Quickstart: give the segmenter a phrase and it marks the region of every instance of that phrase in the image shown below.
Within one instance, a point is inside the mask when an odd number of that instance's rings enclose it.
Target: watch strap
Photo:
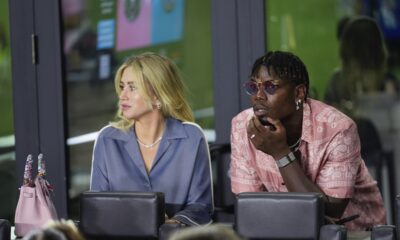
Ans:
[[[277,166],[280,168],[282,168],[286,166],[295,160],[296,160],[296,158],[293,152],[290,152],[290,153],[280,159],[276,161]]]

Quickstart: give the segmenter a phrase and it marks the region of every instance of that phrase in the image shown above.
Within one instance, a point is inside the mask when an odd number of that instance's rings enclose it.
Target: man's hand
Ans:
[[[277,119],[268,118],[268,122],[272,124],[274,128],[270,126],[266,126],[262,125],[260,121],[254,116],[249,122],[247,128],[247,133],[250,140],[254,144],[255,148],[263,152],[272,156],[276,160],[281,158],[289,153],[290,151],[286,141],[286,130],[282,123]]]

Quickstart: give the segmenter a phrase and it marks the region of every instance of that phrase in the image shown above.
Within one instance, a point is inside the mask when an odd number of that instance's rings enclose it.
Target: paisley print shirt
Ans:
[[[360,142],[356,125],[351,119],[336,109],[317,100],[308,99],[304,105],[302,133],[299,150],[301,154],[300,164],[308,178],[314,183],[318,185],[326,195],[336,198],[350,198],[349,203],[342,217],[347,217],[358,213],[360,217],[345,224],[348,230],[365,230],[375,225],[385,224],[385,212],[381,195],[376,182],[369,173],[360,153]],[[236,194],[243,192],[255,192],[259,191],[282,192],[288,192],[273,157],[256,149],[248,139],[246,129],[248,122],[254,114],[252,108],[240,112],[232,121],[231,136],[231,144],[232,150],[230,172],[232,191]]]

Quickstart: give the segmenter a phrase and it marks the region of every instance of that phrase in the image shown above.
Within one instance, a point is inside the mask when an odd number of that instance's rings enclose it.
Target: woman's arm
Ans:
[[[188,200],[185,207],[182,211],[177,212],[172,218],[187,225],[193,225],[206,224],[211,222],[211,216],[213,212],[213,195],[210,158],[208,147],[208,145],[204,137],[200,141],[197,148],[193,151],[196,153],[195,165],[193,167],[193,174],[191,180],[191,184],[188,196]]]
[[[100,133],[96,140],[95,140],[93,153],[92,160],[91,179],[90,182],[90,191],[109,191],[109,186],[107,170],[106,165],[106,155],[104,139]]]

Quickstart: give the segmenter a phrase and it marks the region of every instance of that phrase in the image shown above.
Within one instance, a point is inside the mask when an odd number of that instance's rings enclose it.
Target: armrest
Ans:
[[[329,224],[321,227],[320,234],[320,240],[346,240],[347,238],[347,230],[343,225]]]
[[[372,229],[371,236],[371,240],[395,240],[397,239],[396,234],[396,227],[393,225],[381,225],[377,226],[374,226]]]
[[[0,240],[10,240],[11,238],[11,225],[9,221],[5,219],[0,219]]]
[[[80,229],[86,236],[98,236],[110,238],[157,238],[160,225],[164,223],[165,215],[165,205],[163,193],[155,192],[86,192],[81,195]]]
[[[322,195],[318,193],[293,193],[295,192],[286,193],[258,192],[260,193],[242,193],[237,196],[236,207],[236,213],[235,226],[238,233],[247,238],[278,239],[318,239],[319,235],[320,229],[324,222],[324,207]]]

